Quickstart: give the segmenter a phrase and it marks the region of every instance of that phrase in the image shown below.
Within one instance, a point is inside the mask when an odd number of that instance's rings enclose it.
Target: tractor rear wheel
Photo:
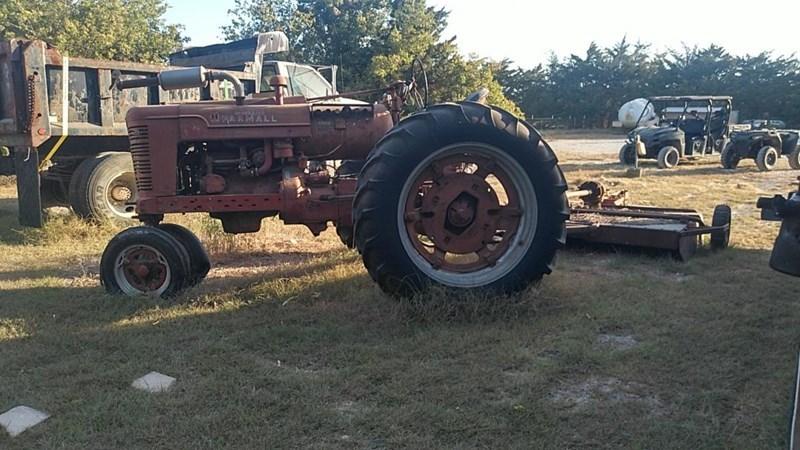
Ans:
[[[791,168],[795,170],[800,170],[800,146],[793,151],[788,155],[788,161]]]
[[[675,167],[679,164],[680,158],[680,154],[677,148],[672,146],[667,146],[662,148],[659,152],[658,157],[658,165],[659,169],[671,169]]]
[[[69,203],[75,213],[81,217],[99,220],[109,220],[126,224],[131,223],[135,212],[132,204],[136,199],[136,191],[135,178],[131,156],[127,153],[106,153],[83,161],[72,175],[69,186]]]
[[[735,149],[732,142],[729,142],[723,149],[720,156],[721,163],[723,168],[731,170],[737,168],[739,163],[741,159],[736,153]]]
[[[202,281],[207,275],[211,268],[210,259],[201,241],[196,235],[186,228],[176,224],[166,223],[158,224],[158,228],[170,234],[185,248],[189,256],[190,268],[190,274],[187,287],[196,285]]]
[[[100,271],[101,281],[108,293],[113,295],[142,296],[158,296],[166,298],[176,295],[190,284],[191,274],[190,257],[185,247],[169,233],[156,227],[144,226],[124,230],[112,239],[107,246],[101,258]]]
[[[507,294],[522,290],[551,272],[557,250],[566,240],[565,224],[569,211],[565,193],[567,186],[554,153],[534,128],[505,111],[475,103],[434,106],[403,121],[381,140],[371,154],[360,176],[354,204],[355,243],[371,276],[386,293],[408,297],[434,285],[458,292],[474,289],[497,294]]]
[[[773,147],[769,146],[764,146],[759,152],[756,159],[756,163],[759,170],[763,172],[770,171],[774,169],[779,159],[779,154],[777,150]]]

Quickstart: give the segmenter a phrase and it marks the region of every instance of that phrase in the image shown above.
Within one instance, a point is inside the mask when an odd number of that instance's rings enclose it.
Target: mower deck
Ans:
[[[571,215],[567,223],[568,242],[573,243],[659,250],[671,252],[682,261],[686,261],[694,255],[701,244],[703,235],[717,235],[717,239],[712,239],[712,248],[724,248],[727,244],[730,231],[730,221],[710,226],[705,223],[701,214],[697,210],[625,205],[618,204],[624,195],[611,200],[604,198],[604,189],[599,190],[591,189],[570,192],[568,197],[581,200],[571,204]],[[724,242],[724,246],[713,245],[715,241],[720,243]]]

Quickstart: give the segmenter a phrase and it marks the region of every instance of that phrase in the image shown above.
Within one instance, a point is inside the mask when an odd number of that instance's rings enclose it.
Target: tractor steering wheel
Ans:
[[[409,93],[408,97],[409,103],[413,105],[418,110],[424,109],[429,104],[429,83],[426,69],[421,59],[416,56],[411,65],[408,80]]]

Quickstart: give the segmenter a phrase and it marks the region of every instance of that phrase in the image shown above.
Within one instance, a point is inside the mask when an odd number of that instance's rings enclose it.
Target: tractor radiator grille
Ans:
[[[136,127],[130,127],[128,131],[130,151],[132,156],[136,179],[137,191],[152,191],[152,170],[149,145],[149,135],[147,126],[138,126]]]

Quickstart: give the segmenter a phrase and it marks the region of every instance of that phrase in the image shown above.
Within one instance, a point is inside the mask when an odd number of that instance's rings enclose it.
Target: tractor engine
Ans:
[[[158,223],[166,212],[207,212],[221,220],[227,233],[246,233],[259,231],[262,218],[277,215],[287,224],[305,224],[316,235],[326,230],[328,221],[349,226],[356,180],[352,177],[339,177],[327,162],[339,160],[364,160],[375,144],[393,125],[390,111],[381,104],[361,104],[309,103],[302,97],[285,97],[281,94],[287,83],[282,76],[272,80],[277,95],[240,101],[151,106],[132,109],[127,118],[129,138],[136,174],[138,192],[137,213],[144,222]]]

